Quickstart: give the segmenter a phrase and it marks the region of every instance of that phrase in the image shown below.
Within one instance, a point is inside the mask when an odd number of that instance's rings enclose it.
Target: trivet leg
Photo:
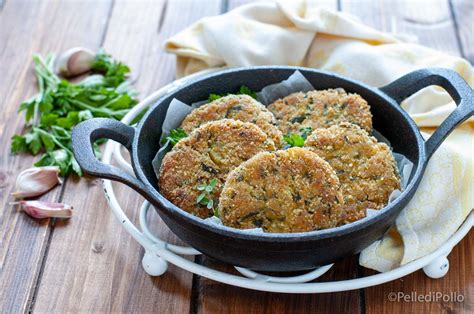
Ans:
[[[449,270],[449,261],[446,256],[442,256],[437,258],[423,268],[424,273],[429,277],[434,279],[441,278],[445,276]]]
[[[168,267],[168,265],[167,261],[162,258],[155,253],[146,250],[142,260],[142,265],[146,273],[152,276],[160,276],[165,273]]]

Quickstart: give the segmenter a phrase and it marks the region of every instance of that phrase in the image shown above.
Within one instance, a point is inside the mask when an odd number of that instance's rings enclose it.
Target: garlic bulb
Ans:
[[[68,218],[72,217],[73,207],[70,205],[59,203],[48,202],[42,201],[37,201],[34,200],[30,201],[22,201],[11,204],[20,204],[22,210],[26,212],[31,217],[40,219],[43,218]]]
[[[56,72],[60,74],[65,77],[71,77],[79,75],[87,72],[91,70],[92,65],[95,59],[95,53],[88,49],[81,47],[76,47],[68,50],[61,54],[56,61]]]
[[[11,194],[16,198],[24,198],[37,196],[41,195],[45,193],[61,182],[61,181],[58,175],[59,173],[59,168],[55,166],[49,166],[45,167],[35,167],[27,169],[21,172],[17,177],[15,191]]]

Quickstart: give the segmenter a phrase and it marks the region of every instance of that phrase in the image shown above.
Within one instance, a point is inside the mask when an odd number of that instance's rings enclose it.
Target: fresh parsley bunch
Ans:
[[[162,146],[166,144],[167,140],[168,141],[170,142],[172,146],[176,145],[180,140],[186,137],[187,137],[187,133],[182,129],[181,128],[177,128],[175,129],[171,129],[170,132],[167,137],[162,140],[161,144]]]
[[[240,90],[236,93],[234,94],[240,95],[238,94],[243,95],[243,94],[248,95],[253,98],[256,99],[257,97],[257,93],[251,90],[249,87],[243,85],[238,89]],[[217,94],[211,93],[208,98],[209,102],[211,102],[227,95],[229,95],[233,93],[221,94]]]
[[[63,177],[72,172],[82,176],[82,172],[72,153],[71,136],[72,128],[80,122],[95,117],[104,117],[120,119],[137,103],[136,93],[131,87],[125,76],[131,71],[125,64],[115,61],[103,51],[99,51],[92,65],[93,74],[78,83],[72,83],[57,76],[53,71],[55,59],[54,55],[49,55],[44,58],[39,55],[33,55],[34,67],[38,84],[39,93],[21,104],[19,110],[20,112],[24,111],[27,124],[27,131],[22,135],[13,135],[11,149],[13,153],[28,152],[34,155],[43,154],[34,166],[58,166]],[[97,155],[99,153],[98,146],[94,146]]]

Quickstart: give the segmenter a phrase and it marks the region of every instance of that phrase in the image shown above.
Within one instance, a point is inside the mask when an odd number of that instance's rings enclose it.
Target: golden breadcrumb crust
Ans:
[[[342,207],[342,198],[337,177],[329,164],[312,152],[303,148],[294,147],[287,150],[260,153],[243,163],[229,174],[221,195],[219,209],[220,218],[225,225],[236,228],[244,229],[261,227],[265,232],[301,232],[326,228],[335,227]]]
[[[291,94],[270,104],[267,108],[276,116],[279,129],[285,134],[292,133],[298,133],[301,128],[310,126],[313,130],[319,128],[326,128],[344,122],[349,122],[358,125],[370,133],[372,130],[372,116],[369,105],[362,97],[357,94],[346,93],[341,87],[337,89],[319,90],[310,91],[306,93],[300,92]]]
[[[196,129],[187,137],[179,141],[168,154],[166,154],[161,165],[159,181],[160,193],[174,204],[182,209],[202,218],[212,216],[213,212],[204,205],[197,204],[196,199],[202,192],[197,189],[197,185],[210,183],[212,179],[217,178],[218,182],[212,193],[212,198],[216,207],[217,206],[220,193],[228,173],[243,162],[260,152],[276,150],[273,142],[268,139],[267,135],[254,124],[228,119],[224,119],[207,123]]]
[[[193,130],[206,122],[218,120],[226,118],[253,123],[260,127],[274,143],[276,147],[282,147],[282,134],[277,127],[275,118],[271,112],[263,105],[248,95],[229,95],[204,105],[192,111],[182,122],[181,127],[185,132],[189,133]]]
[[[384,143],[378,143],[376,139],[355,124],[343,123],[326,129],[322,128],[316,130],[306,139],[305,146],[316,153],[330,164],[335,171],[340,181],[345,204],[344,214],[341,218],[341,223],[348,223],[365,217],[367,208],[380,209],[386,206],[391,192],[400,188],[400,180],[396,163],[389,147]]]

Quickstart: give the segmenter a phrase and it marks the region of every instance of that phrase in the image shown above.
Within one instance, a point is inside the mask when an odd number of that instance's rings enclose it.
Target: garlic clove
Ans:
[[[12,194],[15,198],[24,198],[37,196],[41,195],[45,193],[61,182],[59,176],[59,167],[53,166],[48,166],[46,167],[35,167],[27,169],[21,172],[17,177],[16,183],[15,190]]]
[[[85,73],[91,70],[93,63],[95,59],[95,53],[88,49],[81,47],[76,47],[68,50],[61,54],[56,61],[56,72],[60,74],[65,77],[70,77],[77,76],[81,74]]]
[[[72,217],[73,210],[72,206],[67,204],[33,200],[31,201],[26,201],[22,200],[22,201],[10,204],[20,204],[22,210],[26,212],[31,217],[40,219],[45,218],[68,218]]]

